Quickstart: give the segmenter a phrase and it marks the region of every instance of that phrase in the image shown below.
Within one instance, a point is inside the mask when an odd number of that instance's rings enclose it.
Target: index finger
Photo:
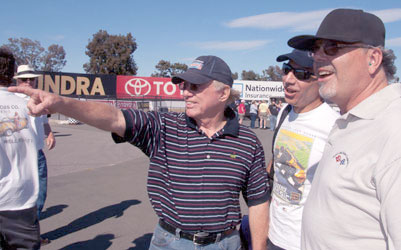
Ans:
[[[13,86],[12,87],[8,87],[8,91],[10,92],[21,93],[25,94],[29,96],[32,96],[34,93],[35,89],[27,87],[23,87]]]

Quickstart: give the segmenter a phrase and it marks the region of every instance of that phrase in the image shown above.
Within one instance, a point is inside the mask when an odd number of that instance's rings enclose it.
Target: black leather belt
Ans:
[[[184,238],[192,241],[196,244],[201,245],[205,245],[217,242],[224,238],[225,237],[231,234],[237,229],[233,228],[232,228],[225,231],[217,233],[213,233],[203,232],[203,231],[195,233],[191,233],[180,231],[179,232],[179,237]],[[177,228],[169,224],[162,220],[159,220],[159,224],[162,228],[170,233],[175,235],[177,231]],[[220,239],[218,239],[218,238],[220,234]]]

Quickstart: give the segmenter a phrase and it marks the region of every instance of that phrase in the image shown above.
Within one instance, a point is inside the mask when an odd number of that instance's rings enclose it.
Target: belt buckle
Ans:
[[[196,233],[193,236],[193,243],[199,245],[205,244],[203,243],[198,243],[198,239],[201,239],[206,237],[210,235],[208,232],[201,231]]]

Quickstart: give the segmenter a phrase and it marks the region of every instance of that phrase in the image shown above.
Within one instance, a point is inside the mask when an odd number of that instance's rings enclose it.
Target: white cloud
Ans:
[[[231,28],[248,28],[271,29],[285,28],[295,32],[306,31],[316,31],[324,18],[332,9],[303,12],[276,12],[240,18],[225,23],[225,25]],[[395,8],[393,9],[389,9],[374,11],[367,11],[380,17],[383,21],[385,23],[393,22],[401,20],[401,8]]]
[[[218,41],[200,42],[190,43],[190,44],[200,48],[202,49],[221,50],[237,51],[244,50],[254,49],[262,47],[272,41],[268,40],[249,40],[247,41]]]
[[[391,46],[401,46],[401,37],[397,38],[395,38],[386,40],[385,45],[386,43],[386,47]]]
[[[239,28],[243,27],[248,28],[274,29],[281,28],[289,28],[295,31],[316,30],[322,20],[332,9],[327,9],[323,10],[304,12],[279,12],[269,13],[253,16],[236,19],[226,23],[227,26],[233,28]]]
[[[63,35],[56,35],[52,36],[48,36],[49,39],[54,41],[59,42],[65,39],[65,36]]]

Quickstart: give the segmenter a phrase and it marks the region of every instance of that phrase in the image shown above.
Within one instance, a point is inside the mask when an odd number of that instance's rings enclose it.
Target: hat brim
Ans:
[[[177,84],[178,84],[184,81],[187,81],[194,84],[204,84],[209,82],[213,80],[212,78],[202,75],[196,72],[190,71],[189,70],[185,72],[184,73],[176,75],[172,77],[172,83]]]
[[[17,75],[13,77],[14,79],[25,78],[35,78],[41,76],[37,74],[33,74],[29,73],[27,74]]]
[[[311,50],[315,43],[319,38],[315,36],[307,35],[303,35],[299,36],[296,36],[288,40],[288,42],[287,42],[289,46],[300,50]]]
[[[339,42],[350,43],[356,43],[361,41],[355,39],[349,38],[344,38],[342,35],[341,37],[333,35],[331,36],[323,36],[303,35],[299,35],[301,36],[296,36],[288,40],[288,45],[296,49],[310,51],[314,46],[317,40],[323,39],[327,40],[331,40]]]
[[[287,60],[291,60],[295,62],[297,64],[302,67],[309,68],[313,68],[313,60],[311,59],[308,60],[304,57],[306,56],[299,55],[301,54],[291,52],[283,55],[278,56],[276,59],[277,62],[282,62]],[[306,51],[305,53],[307,53]]]

